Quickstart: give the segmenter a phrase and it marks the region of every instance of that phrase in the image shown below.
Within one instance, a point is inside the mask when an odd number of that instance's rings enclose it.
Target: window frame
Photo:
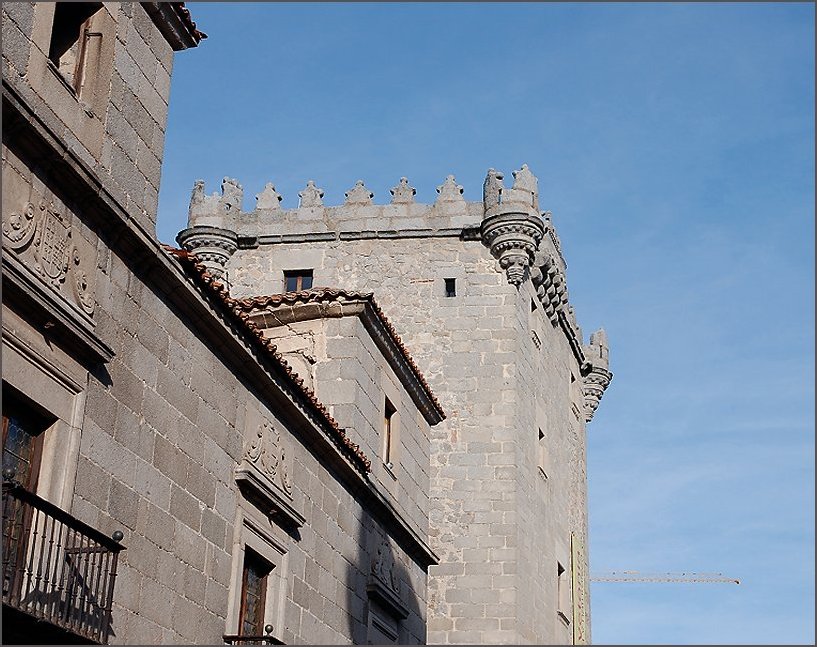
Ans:
[[[382,443],[382,452],[383,462],[390,471],[394,469],[396,454],[397,410],[387,396],[384,398],[383,430]]]
[[[314,269],[296,269],[294,270],[283,270],[283,278],[284,292],[294,292],[310,290],[314,283]],[[290,289],[289,283],[290,279],[295,279],[295,284],[294,289]],[[308,286],[304,287],[305,279],[308,279]]]
[[[87,3],[65,2],[56,2],[52,19],[47,58],[50,65],[69,89],[78,97],[83,97],[87,65],[90,53],[89,38],[103,36],[102,32],[92,30],[95,19],[103,8],[103,4],[99,2]],[[68,41],[68,47],[64,47],[59,55],[55,52],[55,37],[58,33],[56,29],[58,19],[67,20],[74,16],[60,16],[59,12],[64,9],[73,12],[78,12],[80,7],[84,8],[88,14],[76,27],[76,32]],[[61,65],[61,59],[76,47],[72,73],[69,78]]]
[[[233,553],[231,583],[225,627],[225,635],[241,635],[242,608],[244,601],[244,570],[245,558],[248,550],[270,565],[271,569],[266,578],[263,607],[262,632],[265,625],[269,624],[273,626],[271,637],[282,642],[285,625],[285,612],[289,561],[289,554],[284,531],[274,525],[246,499],[241,499],[237,507],[235,524],[238,530],[233,548]]]

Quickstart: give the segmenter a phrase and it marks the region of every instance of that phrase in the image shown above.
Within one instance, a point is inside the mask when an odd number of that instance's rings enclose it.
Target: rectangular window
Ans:
[[[239,631],[242,636],[262,636],[264,632],[265,618],[264,619],[268,577],[274,567],[249,548],[248,547],[245,551],[242,582],[241,606],[239,620]]]
[[[537,457],[538,468],[542,477],[548,479],[549,465],[547,443],[547,438],[541,428],[538,428],[538,434]]]
[[[383,458],[384,462],[389,468],[393,467],[394,449],[393,445],[394,441],[394,432],[393,423],[396,410],[390,401],[386,397],[385,404],[383,430]]]
[[[5,475],[7,469],[13,472],[13,479],[22,484],[29,492],[36,492],[44,432],[50,424],[44,417],[4,392],[2,422],[3,422],[2,435],[3,451],[2,468]]]
[[[308,290],[312,288],[313,280],[313,271],[310,269],[306,269],[302,270],[288,270],[284,271],[284,276],[285,292],[294,292],[304,290]]]
[[[445,290],[445,297],[456,297],[456,278],[444,278]]]
[[[89,41],[94,38],[100,38],[101,34],[90,31],[91,18],[102,8],[102,3],[90,2],[56,2],[55,7],[54,18],[49,48],[49,59],[59,71],[62,76],[75,91],[79,92],[83,84],[84,80]]]

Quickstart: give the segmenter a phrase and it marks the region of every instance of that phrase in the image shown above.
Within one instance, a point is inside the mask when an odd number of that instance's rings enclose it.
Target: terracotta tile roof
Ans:
[[[443,420],[446,416],[442,407],[392,324],[383,312],[375,300],[372,292],[362,292],[337,288],[324,287],[307,290],[263,296],[258,296],[235,300],[236,305],[245,312],[250,312],[259,308],[288,304],[318,302],[336,302],[346,300],[355,300],[368,301],[372,306],[376,314],[428,397],[432,402]]]
[[[184,2],[174,2],[170,3],[185,24],[193,34],[197,42],[207,38],[207,35],[196,28],[196,24],[192,19],[190,12],[186,7]]]
[[[211,275],[194,254],[166,245],[162,245],[166,252],[178,260],[187,274],[208,293],[218,300],[229,314],[248,334],[249,341],[270,358],[280,369],[284,377],[304,398],[307,405],[324,420],[329,429],[331,438],[339,448],[363,473],[371,472],[371,462],[359,446],[348,438],[345,431],[329,413],[325,406],[317,398],[315,394],[293,370],[278,351],[276,345],[270,340],[265,338],[257,325],[250,321],[250,317],[239,302],[229,296],[226,286]]]

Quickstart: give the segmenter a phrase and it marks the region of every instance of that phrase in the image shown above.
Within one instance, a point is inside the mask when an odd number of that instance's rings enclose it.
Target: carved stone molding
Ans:
[[[367,584],[367,593],[388,609],[398,618],[402,619],[408,616],[408,608],[402,600],[400,581],[396,571],[393,553],[388,539],[382,539],[376,547]]]
[[[24,249],[33,239],[37,224],[35,217],[35,205],[29,202],[18,212],[13,212],[4,220],[2,225],[3,237],[5,245],[16,251]]]
[[[525,278],[525,272],[532,262],[537,248],[544,232],[543,223],[539,217],[517,212],[506,212],[487,217],[481,223],[481,235],[483,244],[490,249],[491,253],[499,262],[500,266],[506,273],[509,284],[519,286]]]
[[[537,292],[537,296],[542,304],[544,312],[554,326],[558,324],[558,314],[566,307],[568,300],[568,296],[565,276],[559,263],[553,255],[544,251],[539,251],[536,255],[534,261],[534,267],[531,271],[532,282]]]
[[[237,249],[238,245],[236,232],[218,227],[198,225],[181,231],[176,238],[179,245],[188,251],[195,253],[197,257],[208,269],[211,274],[218,278],[224,277],[227,263],[232,255]]]
[[[294,507],[292,497],[292,484],[289,474],[289,466],[286,448],[280,433],[271,423],[264,421],[257,428],[255,437],[247,443],[243,458],[235,470],[235,478],[244,495],[267,514],[284,525],[299,527],[305,524],[305,519]]]
[[[288,495],[292,496],[292,487],[288,472],[288,466],[286,460],[286,451],[279,431],[266,420],[257,429],[256,436],[245,450],[245,458],[258,467],[260,471],[276,484]]]
[[[74,244],[73,214],[47,189],[44,196],[38,200],[25,202],[21,210],[13,211],[3,218],[2,226],[3,236],[3,247],[9,250],[54,290],[75,303],[88,315],[93,315],[95,304],[92,276],[88,275],[86,267],[95,267],[96,262],[83,260],[89,253],[87,244],[81,238]]]

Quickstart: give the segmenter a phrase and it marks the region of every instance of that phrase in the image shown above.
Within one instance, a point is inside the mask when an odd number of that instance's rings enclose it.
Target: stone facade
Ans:
[[[453,175],[445,179],[432,206],[415,203],[414,190],[405,177],[391,190],[390,204],[377,204],[361,180],[347,192],[342,206],[326,206],[322,189],[309,180],[296,209],[282,209],[273,184],[267,184],[251,213],[234,209],[244,191],[235,179],[225,179],[221,193],[202,200],[204,187],[197,183],[190,206],[189,226],[177,236],[180,244],[195,251],[204,235],[220,252],[210,257],[210,265],[237,299],[283,291],[287,274],[309,275],[316,286],[372,292],[403,338],[449,417],[431,429],[430,512],[431,547],[441,560],[429,570],[428,643],[584,643],[590,641],[586,476],[586,427],[611,379],[606,334],[599,330],[585,343],[567,294],[565,259],[550,213],[539,211],[538,180],[524,164],[506,188],[501,171],[488,170],[482,203],[467,202]]]
[[[4,547],[14,545],[14,555],[4,551],[3,641],[66,642],[105,618],[106,596],[110,593],[110,623],[97,639],[130,644],[218,644],[228,635],[269,633],[268,640],[290,643],[426,642],[428,568],[439,561],[429,544],[431,434],[446,414],[391,325],[370,295],[317,295],[311,303],[238,303],[215,278],[239,244],[213,220],[199,219],[187,241],[196,254],[164,248],[156,240],[154,228],[173,52],[196,46],[203,37],[181,3],[3,3],[3,53],[3,283]],[[238,214],[237,183],[227,182],[215,200],[194,190],[192,212]],[[378,464],[384,420],[391,420],[393,466]],[[285,328],[256,323],[265,313],[283,322],[282,306],[295,315]],[[103,554],[119,554],[94,580],[86,576]],[[275,187],[267,187],[258,208],[276,211]],[[47,524],[50,517],[75,529],[70,541]],[[25,501],[43,512],[17,514],[10,501]],[[9,430],[32,460],[16,460]],[[108,571],[117,573],[113,590],[106,587]],[[318,300],[328,312],[308,314]],[[83,548],[92,539],[104,548]],[[306,335],[315,345],[298,347]]]

